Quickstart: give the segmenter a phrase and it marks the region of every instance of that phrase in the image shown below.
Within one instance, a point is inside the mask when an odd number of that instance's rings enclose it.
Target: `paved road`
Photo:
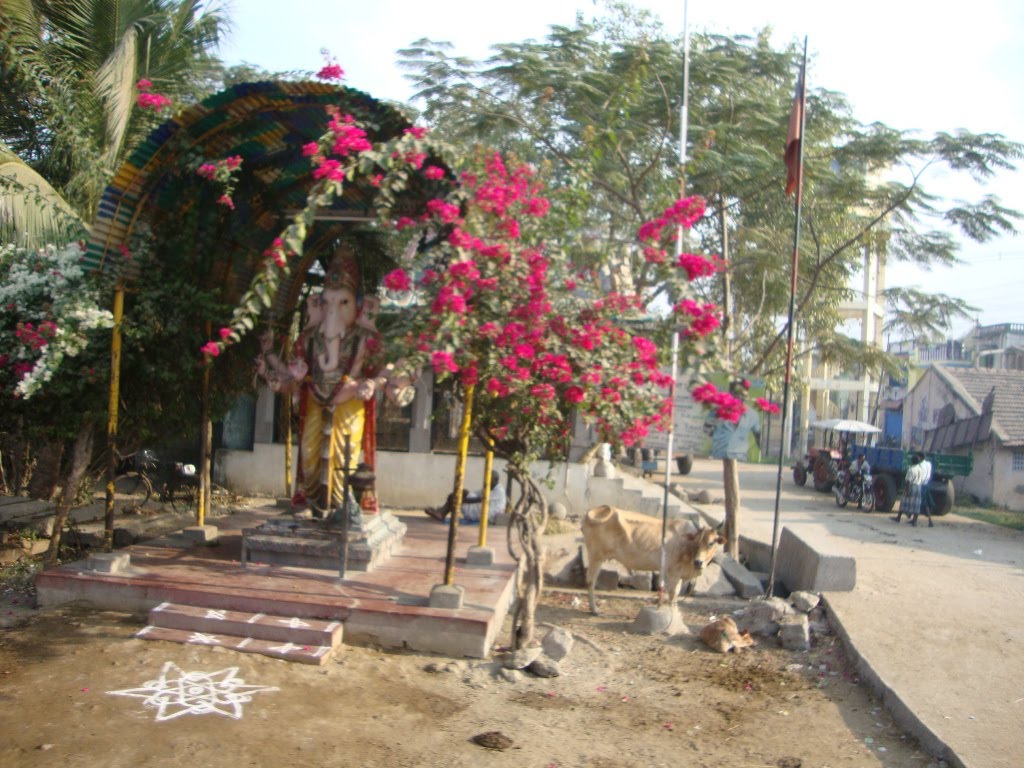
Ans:
[[[926,749],[950,748],[949,763],[976,768],[1020,768],[1024,763],[1024,534],[951,514],[936,520],[934,529],[921,520],[918,527],[894,523],[889,514],[840,510],[830,496],[795,486],[787,469],[782,476],[781,524],[823,538],[835,552],[857,557],[857,585],[852,592],[826,594],[827,600],[863,660],[877,674],[890,708],[913,735],[920,737]],[[776,467],[742,464],[740,535],[770,542],[777,472]],[[713,497],[722,497],[721,462],[699,459],[688,477],[673,476],[689,490],[708,489]],[[715,517],[722,516],[720,505],[705,508]]]

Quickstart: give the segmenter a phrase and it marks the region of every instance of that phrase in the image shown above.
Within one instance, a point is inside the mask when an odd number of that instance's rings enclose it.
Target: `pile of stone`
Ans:
[[[757,601],[733,613],[732,617],[739,631],[762,637],[777,637],[781,646],[789,650],[803,651],[810,650],[812,634],[827,634],[830,630],[819,595],[805,591],[792,592],[788,600],[777,597]]]

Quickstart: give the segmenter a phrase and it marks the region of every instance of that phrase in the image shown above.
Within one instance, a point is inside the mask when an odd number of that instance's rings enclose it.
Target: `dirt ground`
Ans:
[[[323,667],[310,667],[227,650],[133,639],[144,617],[72,607],[35,611],[26,592],[7,588],[0,597],[0,764],[7,768],[26,766],[231,766],[510,766],[624,768],[683,765],[746,768],[873,766],[925,768],[933,762],[895,727],[879,703],[850,671],[836,637],[819,633],[809,654],[786,652],[770,639],[738,655],[711,654],[694,635],[670,638],[633,635],[626,630],[642,604],[637,598],[606,599],[597,618],[576,606],[582,596],[568,591],[546,592],[538,620],[570,630],[577,640],[557,679],[522,675],[515,683],[499,678],[497,660],[455,660],[414,653],[345,646]],[[683,617],[691,628],[743,604],[738,601],[692,597],[683,603]],[[504,752],[485,749],[470,741],[474,735],[498,730],[513,741]]]

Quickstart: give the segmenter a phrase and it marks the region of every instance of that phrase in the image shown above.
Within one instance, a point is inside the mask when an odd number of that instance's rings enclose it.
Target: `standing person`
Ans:
[[[906,514],[911,524],[916,524],[916,519],[920,511],[923,471],[921,467],[922,455],[914,452],[910,460],[911,464],[906,473],[904,484],[904,495],[900,502],[898,514],[894,519],[896,523],[900,522],[902,516]]]
[[[932,465],[923,452],[919,452],[921,472],[922,477],[920,510],[925,514],[928,520],[929,527],[933,527],[931,512],[934,507],[931,493],[929,487],[932,475]],[[916,525],[917,519],[916,514],[911,521],[911,525]]]

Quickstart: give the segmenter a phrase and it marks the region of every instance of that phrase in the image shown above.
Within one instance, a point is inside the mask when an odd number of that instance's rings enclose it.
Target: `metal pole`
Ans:
[[[659,608],[663,606],[666,595],[667,544],[667,528],[668,502],[671,477],[671,467],[673,459],[674,425],[676,382],[678,363],[679,334],[677,330],[672,337],[672,356],[670,394],[670,407],[669,411],[670,423],[667,444],[667,451],[663,498],[658,601]]]
[[[478,542],[478,546],[482,548],[486,546],[486,542],[489,519],[489,506],[491,494],[491,484],[490,482],[494,456],[492,448],[492,443],[488,442],[488,448],[485,455],[484,480],[481,505],[482,505]]]
[[[790,410],[788,407],[792,374],[793,357],[795,298],[797,283],[803,183],[803,165],[805,142],[807,39],[805,36],[799,87],[800,129],[794,221],[793,248],[791,267],[790,299],[788,313],[786,366],[784,384],[781,432],[785,434]],[[770,597],[774,591],[778,533],[780,517],[780,503],[783,463],[782,450],[780,453],[778,464],[769,577],[766,595]]]
[[[474,394],[474,385],[468,385],[465,392],[464,411],[460,431],[460,436],[455,475],[453,506],[450,517],[450,523],[444,577],[444,585],[449,586],[454,586],[454,556],[459,518],[461,514],[462,498],[464,483],[465,468],[471,423]]]
[[[675,397],[678,360],[679,332],[675,331],[672,338],[672,379],[670,387],[670,418],[663,497],[658,606],[663,606],[666,584],[665,579],[667,552],[666,548],[668,503],[673,455]],[[685,197],[686,184],[685,169],[687,158],[689,68],[688,2],[684,2],[683,41],[683,97],[680,112],[680,147],[679,152],[680,174],[680,198]],[[683,227],[677,227],[676,252],[677,257],[682,254],[685,235]]]
[[[350,489],[351,437],[347,433],[344,437],[343,499],[341,504],[342,516],[342,533],[339,557],[339,578],[344,580],[347,570],[347,562],[350,519],[348,507],[348,501]],[[331,509],[329,496],[328,513],[330,526]],[[333,451],[332,455],[332,464],[328,472],[333,475]]]
[[[124,286],[120,284],[115,288],[113,307],[113,324],[111,348],[111,369],[109,389],[107,439],[108,457],[104,525],[104,551],[111,551],[113,544],[115,480],[118,462],[117,453],[117,437],[119,406],[120,365],[121,357],[121,328],[123,316],[124,294]]]
[[[284,395],[283,408],[284,412],[283,416],[285,424],[285,436],[284,446],[285,454],[284,458],[285,482],[285,493],[290,499],[293,494],[292,487],[292,443],[293,439],[292,428],[292,400],[290,392]]]

